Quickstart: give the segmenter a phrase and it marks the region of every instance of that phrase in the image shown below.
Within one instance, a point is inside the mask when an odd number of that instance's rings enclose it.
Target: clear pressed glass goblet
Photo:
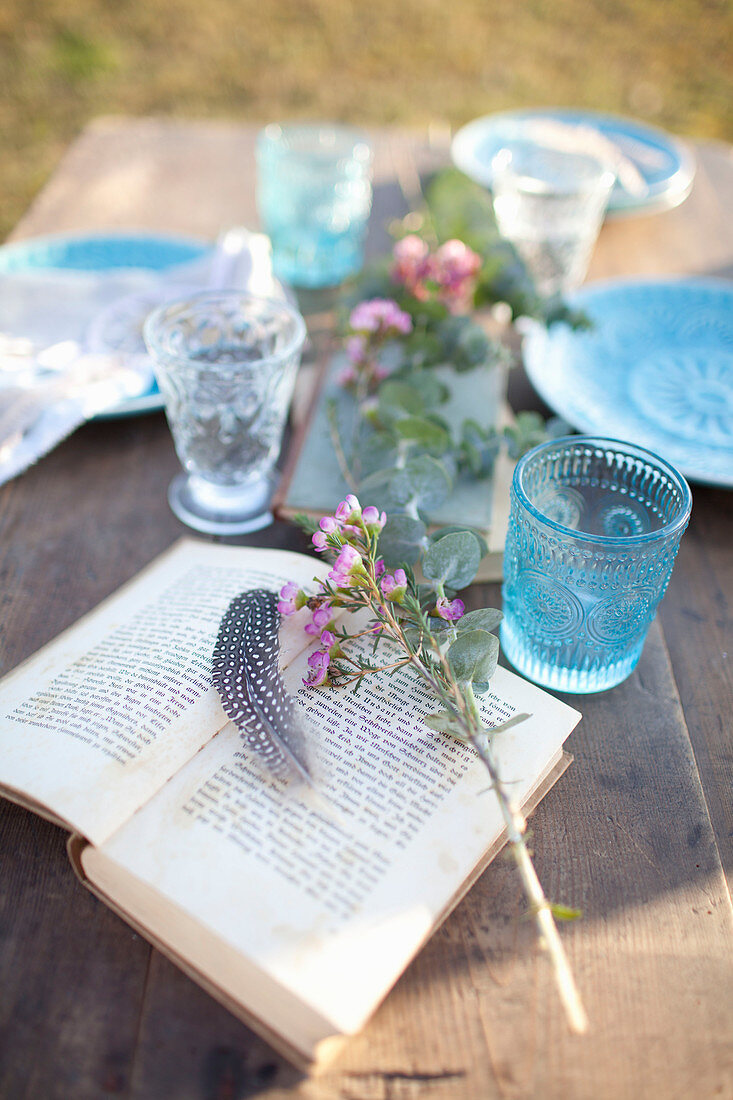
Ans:
[[[148,316],[143,332],[163,399],[176,450],[185,471],[172,481],[167,498],[174,513],[189,527],[211,534],[236,534],[257,530],[271,522],[270,501],[274,485],[273,474],[305,336],[304,320],[290,304],[237,291],[202,292],[161,306]]]
[[[532,274],[539,292],[544,295],[564,294],[580,285],[585,277],[616,175],[606,160],[591,153],[548,148],[536,143],[516,141],[501,149],[492,162],[494,211],[500,234],[513,243]]]

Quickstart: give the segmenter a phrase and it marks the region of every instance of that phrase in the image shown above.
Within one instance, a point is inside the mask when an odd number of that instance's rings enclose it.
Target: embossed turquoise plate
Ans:
[[[548,330],[533,326],[525,339],[524,356],[527,372],[538,394],[561,416],[579,430],[633,442],[660,454],[690,480],[733,488],[733,283],[721,280],[695,278],[667,280],[617,280],[590,284],[571,296],[572,305],[585,311],[594,324],[589,331],[574,331],[559,323]]]
[[[451,146],[451,156],[456,166],[467,175],[484,186],[491,188],[493,158],[503,145],[527,134],[527,127],[544,120],[560,122],[570,126],[592,127],[616,145],[624,156],[632,162],[646,184],[646,191],[641,195],[628,191],[618,179],[608,202],[607,217],[611,218],[650,213],[670,209],[684,201],[692,187],[696,169],[695,155],[686,143],[661,130],[631,119],[595,111],[560,108],[503,111],[473,120],[456,133]]]

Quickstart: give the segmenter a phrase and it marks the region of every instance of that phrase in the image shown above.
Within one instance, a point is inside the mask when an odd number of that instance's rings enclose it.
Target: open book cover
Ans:
[[[283,679],[307,722],[317,782],[316,792],[270,776],[222,710],[211,681],[213,648],[221,618],[233,596],[251,588],[279,589],[287,579],[306,585],[324,565],[305,555],[184,540],[0,683],[0,792],[72,831],[69,849],[77,874],[105,902],[296,1064],[304,1067],[329,1059],[344,1037],[359,1030],[419,949],[503,844],[502,820],[481,765],[471,749],[428,728],[421,719],[436,707],[424,686],[405,672],[371,681],[360,691],[303,689],[309,642],[296,615],[282,626],[280,661]],[[576,711],[501,668],[480,703],[488,726],[525,710],[532,717],[495,738],[504,776],[526,808],[534,805],[568,763],[561,745],[580,717]]]
[[[351,445],[353,415],[350,395],[345,394],[337,379],[345,362],[337,355],[321,366],[312,390],[310,407],[293,440],[275,501],[275,513],[286,521],[301,513],[315,519],[331,511],[334,500],[342,499],[352,490],[343,476],[335,453],[328,407],[334,402],[344,450],[348,451]],[[487,542],[488,550],[480,566],[477,581],[501,580],[503,552],[509,516],[509,493],[514,465],[503,448],[495,462],[491,476],[478,479],[467,474],[459,475],[450,496],[430,517],[435,526],[461,525],[475,528]],[[439,407],[440,417],[453,426],[471,418],[483,428],[502,428],[511,421],[512,415],[505,399],[506,367],[498,363],[489,367],[479,367],[464,373],[445,368],[432,368],[430,372],[446,386],[450,394],[448,401]]]

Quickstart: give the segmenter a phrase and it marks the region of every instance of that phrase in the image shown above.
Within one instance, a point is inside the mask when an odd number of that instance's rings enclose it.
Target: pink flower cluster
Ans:
[[[367,552],[370,540],[381,531],[386,522],[386,513],[373,506],[362,508],[355,494],[349,494],[337,507],[333,516],[327,515],[320,519],[319,528],[311,538],[317,551],[339,550],[327,579],[335,589],[351,587],[367,574],[359,545]],[[307,634],[319,638],[321,648],[308,657],[308,677],[302,682],[307,686],[320,686],[327,683],[330,660],[340,653],[338,641],[334,633],[333,606],[324,584],[315,596],[308,597],[295,582],[287,582],[281,590],[278,605],[279,612],[287,617],[307,605],[311,611],[311,621],[304,626]],[[406,584],[405,571],[397,570],[392,581]],[[375,564],[375,573],[378,578],[384,574],[384,565],[380,558]],[[397,599],[397,595],[388,596],[384,588],[385,598]]]
[[[350,327],[356,333],[366,336],[386,336],[407,335],[412,331],[412,321],[409,315],[400,309],[396,302],[391,299],[374,298],[364,301],[357,305],[351,313],[349,320]]]
[[[465,611],[465,605],[460,599],[456,598],[450,602],[446,597],[442,596],[437,599],[436,603],[435,614],[444,620],[451,622],[456,621],[464,615]]]
[[[356,388],[360,380],[366,385],[367,390],[383,380],[389,373],[378,361],[378,349],[385,341],[411,333],[413,320],[391,299],[374,298],[359,303],[350,314],[349,323],[352,335],[346,341],[346,353],[350,363],[340,374],[339,381],[342,386]]]
[[[481,257],[462,242],[455,239],[445,242],[433,254],[425,241],[415,235],[409,235],[397,242],[394,247],[391,274],[393,281],[405,287],[412,296],[420,301],[427,301],[435,298],[445,304],[452,314],[468,313],[473,305],[477,278],[481,265]]]
[[[312,540],[315,549],[320,552],[325,551],[329,545],[335,548],[342,544],[342,535],[347,536],[372,535],[380,532],[386,522],[386,512],[381,512],[374,506],[368,506],[362,510],[357,497],[353,494],[348,494],[344,501],[340,502],[333,516],[324,516],[319,522],[319,530],[314,533]],[[327,541],[331,536],[331,542]]]
[[[382,578],[380,584],[381,592],[388,601],[401,604],[407,589],[407,576],[403,569],[399,568],[392,574],[385,574]]]
[[[340,652],[336,637],[330,630],[324,630],[320,636],[320,643],[323,648],[315,651],[308,657],[308,663],[309,669],[307,677],[303,679],[303,685],[313,687],[328,684],[328,674],[331,658],[335,656]]]

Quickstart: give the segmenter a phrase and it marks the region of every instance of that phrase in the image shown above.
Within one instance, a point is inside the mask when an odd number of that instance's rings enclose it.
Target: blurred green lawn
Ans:
[[[422,124],[432,121],[456,125],[490,111],[533,105],[576,105],[633,115],[682,134],[733,140],[731,95],[733,4],[728,0],[366,0],[84,0],[3,0],[0,16],[0,240],[9,231],[53,169],[67,145],[90,118],[102,114],[164,114],[266,121],[275,117],[329,117],[362,122]]]

